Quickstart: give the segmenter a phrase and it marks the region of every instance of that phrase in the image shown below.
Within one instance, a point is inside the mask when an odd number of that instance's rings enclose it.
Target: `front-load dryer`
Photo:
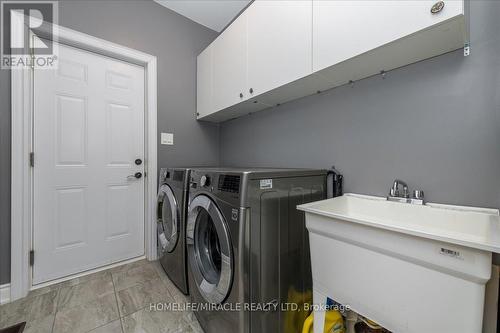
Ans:
[[[188,199],[189,179],[191,170],[187,168],[162,168],[160,172],[160,185],[157,200],[157,245],[159,261],[168,276],[171,280],[184,294],[188,295],[187,262],[185,241],[186,219]]]
[[[282,169],[200,168],[191,172],[191,184],[186,233],[186,241],[188,260],[188,272],[191,300],[195,315],[206,333],[232,332],[245,333],[279,333],[300,332],[308,312],[287,306],[292,303],[301,306],[312,303],[312,279],[307,228],[303,212],[297,210],[296,206],[303,203],[320,200],[326,198],[326,170]]]

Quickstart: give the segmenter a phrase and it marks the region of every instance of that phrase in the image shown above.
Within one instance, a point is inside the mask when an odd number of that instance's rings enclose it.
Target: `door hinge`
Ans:
[[[144,178],[148,177],[147,176],[147,173],[145,171],[144,173]]]
[[[34,250],[31,250],[29,253],[29,265],[32,266],[34,265]]]
[[[34,152],[30,152],[29,157],[29,162],[31,167],[34,167]]]
[[[31,59],[30,66],[33,71],[35,68],[35,64],[34,66],[35,60],[34,48],[35,42],[35,36],[33,33],[31,36],[31,41],[29,49],[30,49],[30,55]]]

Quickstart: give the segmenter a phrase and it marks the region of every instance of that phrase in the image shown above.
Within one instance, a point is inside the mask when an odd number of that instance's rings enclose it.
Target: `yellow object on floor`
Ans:
[[[310,290],[304,291],[306,292],[296,290],[293,286],[289,288],[286,302],[290,304],[296,304],[298,309],[287,309],[284,318],[284,332],[299,332],[303,327],[304,322],[309,313],[305,309],[306,302],[309,308],[312,301],[312,291]]]
[[[359,316],[359,319],[365,323],[369,328],[374,329],[382,329],[384,328],[375,322],[369,319],[362,316]]]
[[[330,310],[325,313],[324,333],[345,333],[343,318],[339,311],[334,310]],[[313,333],[313,327],[314,313],[311,313],[305,320],[303,328],[302,333]]]

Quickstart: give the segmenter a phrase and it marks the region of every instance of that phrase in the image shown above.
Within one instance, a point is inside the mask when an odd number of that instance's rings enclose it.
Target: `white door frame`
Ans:
[[[11,70],[11,115],[12,119],[11,166],[11,264],[10,301],[15,300],[26,296],[32,285],[29,261],[29,253],[32,248],[32,234],[33,178],[32,169],[29,164],[29,156],[33,146],[33,124],[32,120],[33,106],[33,70],[29,68]],[[156,251],[156,229],[155,212],[157,183],[157,57],[139,51],[63,27],[54,25],[52,38],[60,43],[111,57],[145,67],[145,154],[144,158],[145,168],[145,253],[148,260],[155,260],[157,256]],[[37,31],[37,35],[43,38],[50,38],[51,35],[43,31]],[[22,19],[14,29],[24,29]]]

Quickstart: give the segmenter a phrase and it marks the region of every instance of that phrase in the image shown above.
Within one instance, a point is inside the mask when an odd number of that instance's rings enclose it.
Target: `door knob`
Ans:
[[[135,160],[135,164],[137,165],[141,165],[142,164],[142,160],[139,158]]]
[[[131,179],[133,178],[140,179],[142,177],[142,173],[140,172],[136,172],[135,174],[127,176],[127,179]]]
[[[253,88],[250,88],[249,91],[250,94],[253,94]]]

